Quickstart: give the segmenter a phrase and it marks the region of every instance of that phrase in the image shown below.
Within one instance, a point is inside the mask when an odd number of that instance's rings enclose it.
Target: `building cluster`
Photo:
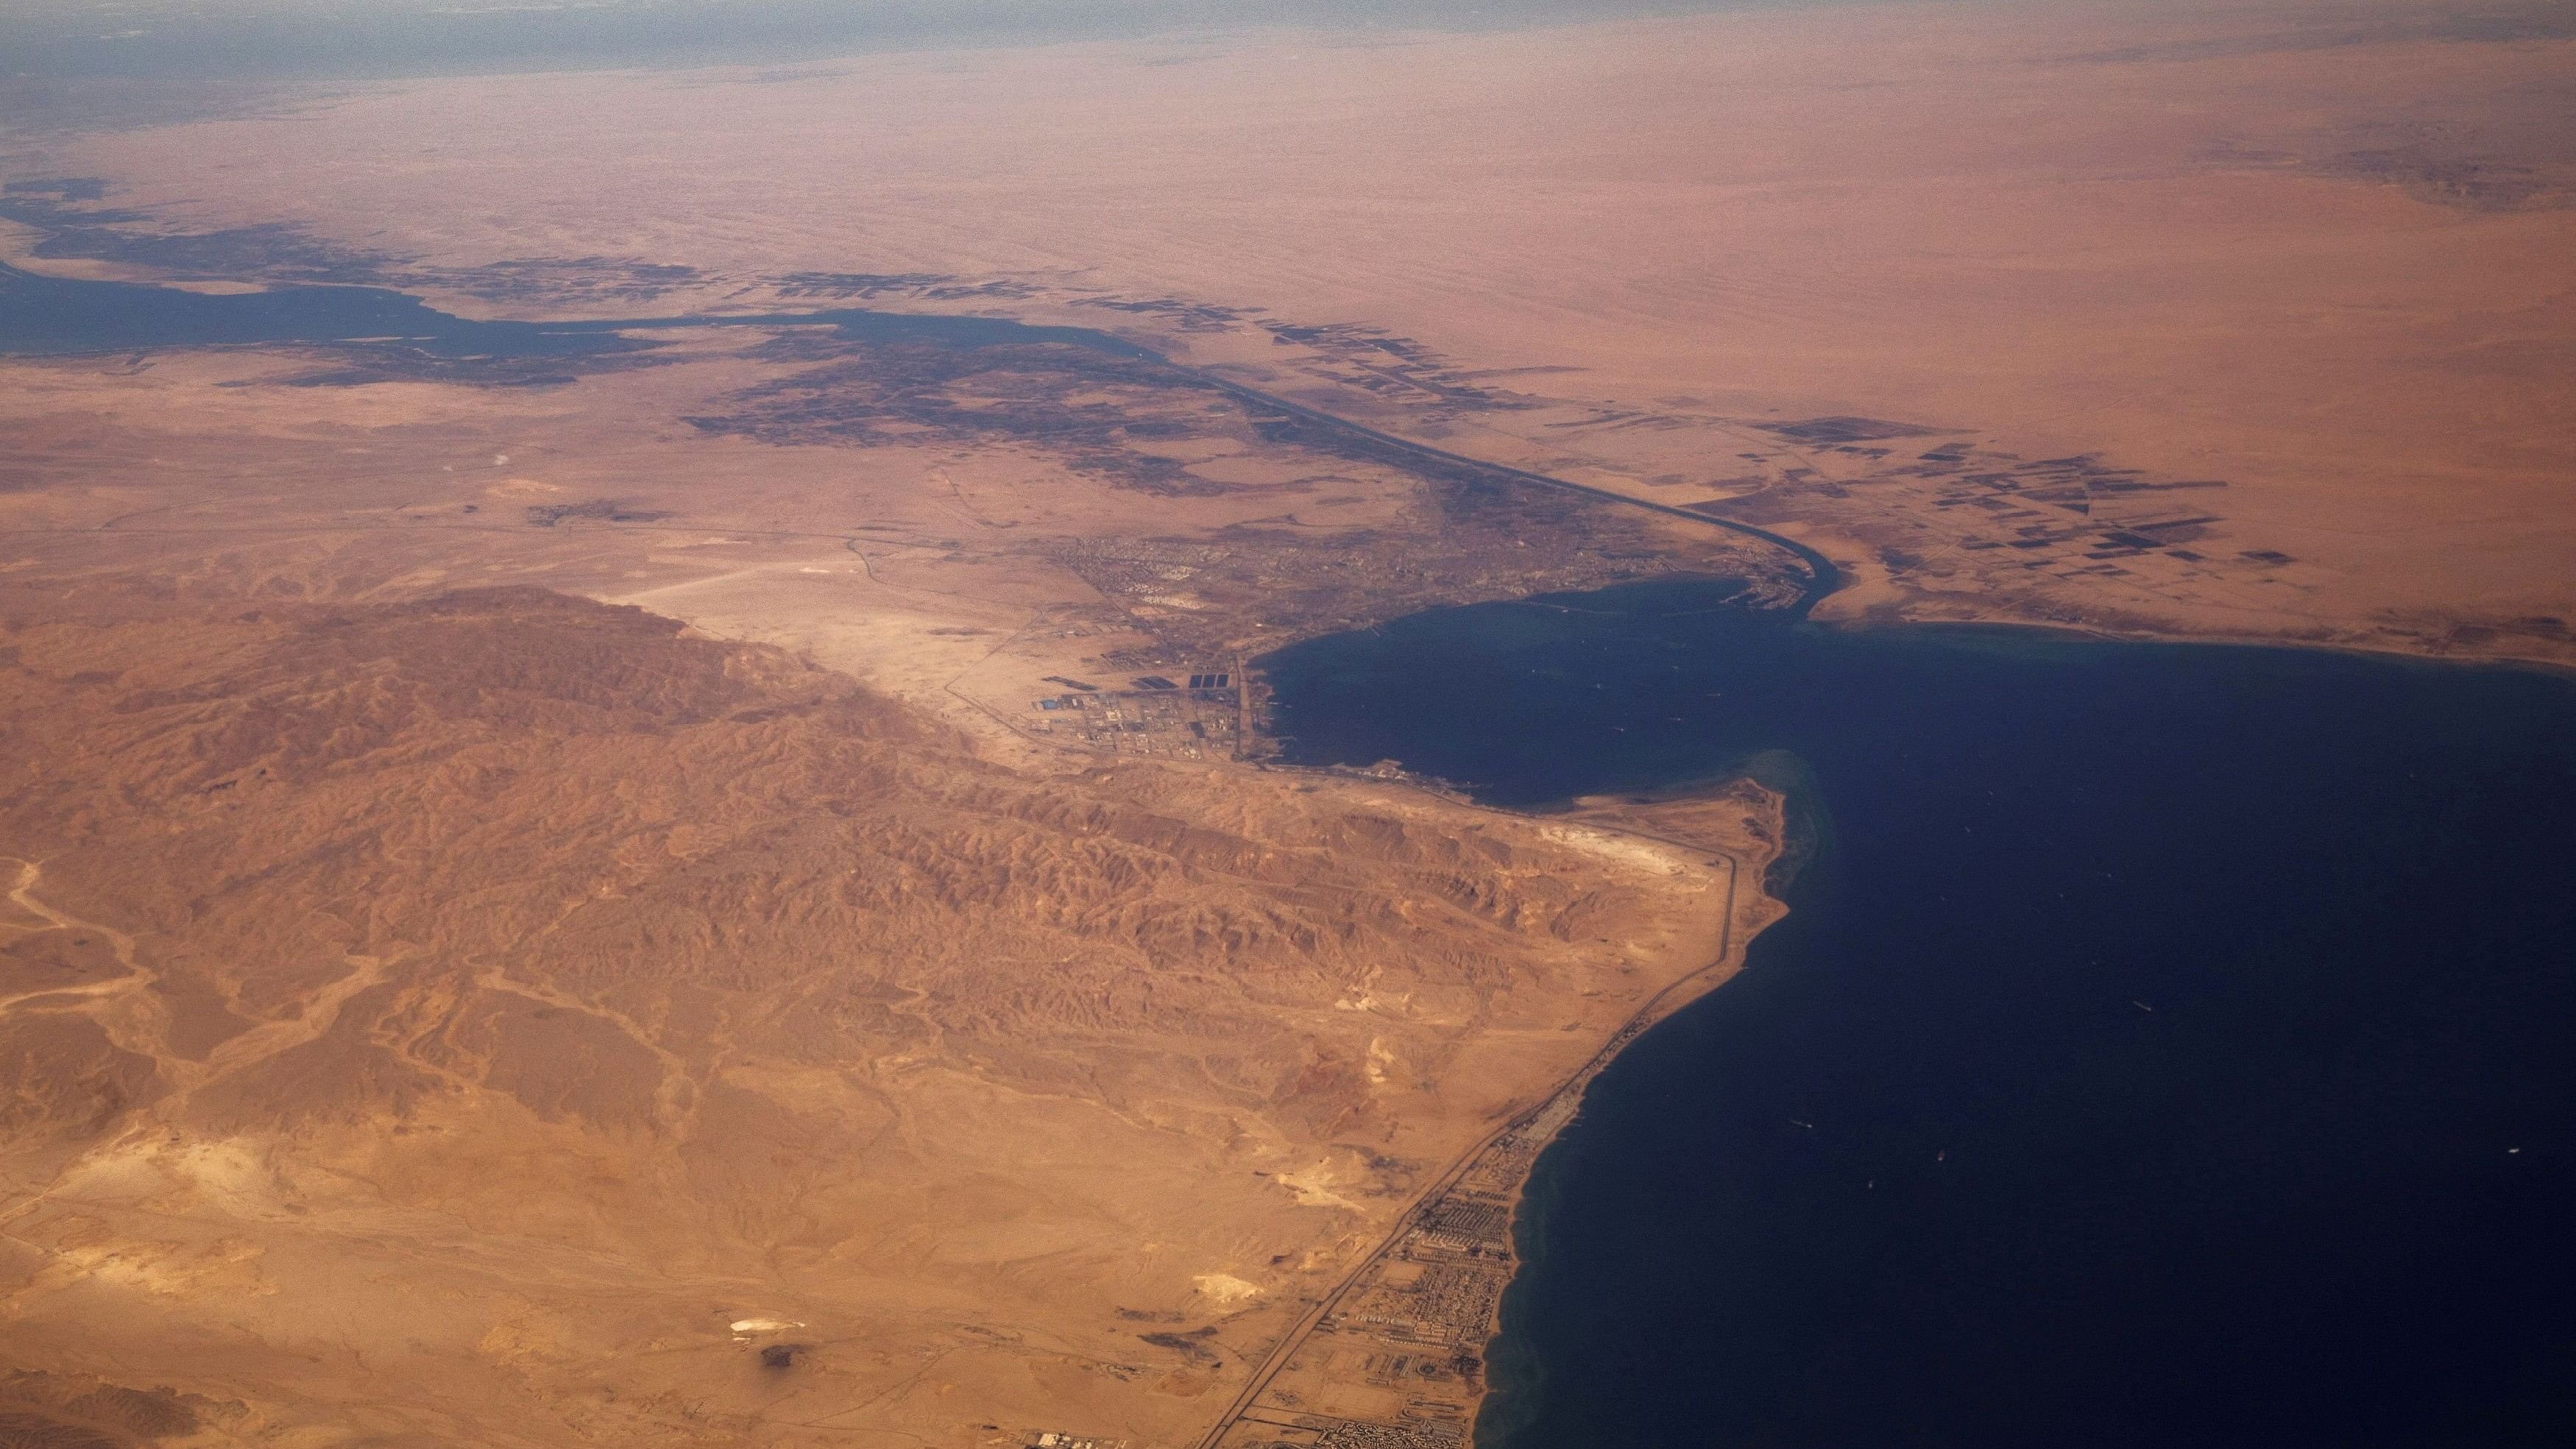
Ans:
[[[1234,666],[1181,670],[1187,684],[1158,673],[1136,677],[1126,689],[1113,689],[1055,676],[1048,681],[1066,686],[1063,692],[1033,699],[1027,726],[1032,733],[1107,753],[1188,760],[1237,758],[1246,729],[1242,693]]]
[[[1461,1449],[1469,1437],[1474,1412],[1484,1393],[1484,1348],[1494,1332],[1501,1296],[1514,1270],[1511,1228],[1515,1198],[1541,1150],[1577,1109],[1581,1093],[1579,1080],[1497,1136],[1452,1182],[1415,1207],[1402,1232],[1382,1250],[1300,1345],[1277,1376],[1220,1438],[1222,1449]]]

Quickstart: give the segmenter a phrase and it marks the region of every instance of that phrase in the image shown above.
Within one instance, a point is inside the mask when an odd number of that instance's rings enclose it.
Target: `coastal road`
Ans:
[[[1642,1004],[1585,1063],[1521,1111],[1514,1112],[1449,1163],[1433,1182],[1404,1203],[1387,1235],[1294,1324],[1257,1365],[1243,1389],[1197,1445],[1197,1449],[1216,1449],[1244,1418],[1321,1324],[1404,1241],[1421,1209],[1454,1187],[1497,1141],[1545,1111],[1549,1105],[1569,1093],[1578,1092],[1631,1041],[1663,1016],[1688,991],[1729,966],[1734,954],[1732,931],[1740,874],[1736,856],[1654,834],[1590,825],[1586,826],[1682,847],[1727,862],[1728,875],[1718,954],[1706,965],[1668,984]]]

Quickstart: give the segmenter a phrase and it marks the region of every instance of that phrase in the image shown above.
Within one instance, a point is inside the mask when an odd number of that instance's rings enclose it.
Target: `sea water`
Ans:
[[[2561,675],[2288,649],[2092,642],[2009,630],[1818,627],[1726,606],[1730,585],[1681,581],[1432,612],[1286,649],[1264,661],[1292,761],[1365,763],[1391,757],[1514,807],[1754,772],[1790,788],[1800,851],[1779,882],[1793,913],[1754,942],[1743,974],[1635,1043],[1604,1073],[1531,1182],[1479,1441],[1503,1449],[1604,1445],[2496,1445],[2576,1442],[2576,685]]]

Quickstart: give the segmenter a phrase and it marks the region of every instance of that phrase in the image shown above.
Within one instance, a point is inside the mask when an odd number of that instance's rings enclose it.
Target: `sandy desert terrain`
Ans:
[[[1494,489],[1282,438],[1225,396],[1069,348],[844,348],[795,331],[695,336],[637,367],[536,388],[414,375],[372,350],[240,350],[19,362],[9,397],[8,801],[11,1135],[10,1411],[43,1442],[558,1442],[651,1435],[694,1441],[1022,1443],[1043,1432],[1174,1443],[1204,1431],[1243,1377],[1498,1129],[1540,1108],[1661,992],[1667,1008],[1721,978],[1765,919],[1776,800],[1721,794],[1705,819],[1631,808],[1584,829],[1479,811],[1414,787],[1267,769],[1241,659],[1267,644],[1448,599],[1508,596],[1687,568],[1794,595],[1794,559],[1739,534],[1574,494]],[[1482,1383],[1474,1362],[1448,1375],[1454,1431]],[[1150,669],[1219,688],[1138,688]],[[844,405],[809,418],[812,374]]]
[[[1606,1049],[1723,976],[1779,906],[1758,889],[1782,826],[1760,790],[1512,817],[1402,778],[1289,771],[1263,759],[1260,652],[1425,607],[1687,572],[1739,578],[1752,606],[1795,599],[1804,567],[1728,520],[1821,548],[1846,579],[1819,618],[1977,620],[2576,664],[2568,462],[2576,436],[2576,35],[2553,8],[2356,4],[1835,6],[1461,35],[1288,33],[841,59],[757,70],[585,72],[228,91],[196,112],[0,130],[0,259],[34,272],[224,290],[302,282],[394,286],[468,317],[642,318],[859,306],[1105,328],[1169,363],[1055,345],[862,342],[810,327],[637,329],[641,350],[581,359],[438,358],[388,343],[0,358],[0,1135],[0,1441],[54,1446],[675,1443],[1455,1444],[1472,1405],[1518,1177]],[[1589,497],[1382,446],[1279,406],[1610,494]]]
[[[1032,772],[985,761],[954,730],[775,649],[710,640],[644,612],[511,587],[396,604],[224,606],[106,585],[8,595],[7,800],[8,1315],[11,1413],[62,1428],[51,1443],[845,1442],[853,1433],[962,1444],[1017,1441],[1042,1426],[1156,1443],[1194,1434],[1247,1363],[1385,1233],[1440,1168],[1576,1068],[1652,993],[1701,968],[1773,910],[1723,856],[1583,825],[1477,813],[1391,785],[1153,762]],[[1750,880],[1766,857],[1764,801],[1748,796],[1725,825]]]
[[[479,313],[612,315],[830,300],[1113,324],[1192,361],[1443,446],[1768,522],[1828,547],[1856,579],[1831,614],[1980,619],[2567,660],[2570,417],[2576,42],[2559,7],[2503,3],[2471,12],[2392,0],[2268,4],[1832,6],[1458,36],[1285,34],[840,60],[756,71],[569,73],[343,87],[181,124],[15,138],[12,177],[97,177],[105,200],[76,207],[22,191],[20,217],[116,208],[141,219],[55,237],[57,265],[387,281]]]

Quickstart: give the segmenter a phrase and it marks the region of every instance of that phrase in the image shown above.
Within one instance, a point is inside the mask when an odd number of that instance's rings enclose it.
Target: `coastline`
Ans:
[[[1621,796],[1616,806],[1585,798],[1563,812],[1483,805],[1448,780],[1387,767],[1307,767],[1247,760],[1255,769],[1306,769],[1371,780],[1437,798],[1453,808],[1566,821],[1724,858],[1731,878],[1726,929],[1714,958],[1657,991],[1577,1069],[1465,1151],[1404,1206],[1394,1227],[1274,1347],[1195,1449],[1247,1449],[1271,1443],[1315,1444],[1322,1449],[1474,1449],[1496,1389],[1492,1369],[1504,1337],[1503,1297],[1530,1261],[1524,1219],[1535,1170],[1546,1149],[1578,1115],[1592,1081],[1636,1039],[1733,978],[1753,936],[1788,912],[1762,885],[1788,845],[1785,792],[1740,776]],[[1839,632],[1924,631],[1986,641],[1998,649],[2068,643],[2239,647],[2410,661],[2419,666],[2576,673],[2548,662],[2266,638],[2114,631],[2033,620],[1908,620],[1812,619]],[[1464,1256],[1492,1286],[1472,1333],[1424,1334],[1420,1321],[1372,1310],[1378,1300],[1406,1296],[1406,1271],[1445,1256]],[[1640,827],[1657,808],[1687,807],[1745,788],[1760,789],[1770,808],[1768,847],[1751,851]],[[1369,1367],[1437,1373],[1393,1416],[1336,1413],[1335,1389],[1352,1390],[1353,1348],[1377,1350]]]
[[[1453,1160],[1400,1210],[1395,1226],[1281,1338],[1198,1444],[1198,1449],[1278,1442],[1312,1443],[1332,1449],[1457,1449],[1475,1442],[1475,1427],[1494,1386],[1486,1369],[1501,1331],[1501,1297],[1521,1267],[1517,1228],[1536,1161],[1578,1113],[1591,1082],[1638,1037],[1723,984],[1741,968],[1749,940],[1787,913],[1763,885],[1785,839],[1786,797],[1763,786],[1740,780],[1685,799],[1578,801],[1571,811],[1538,817],[1488,806],[1463,807],[1549,821],[1689,850],[1725,867],[1727,883],[1716,953],[1655,991],[1572,1073],[1536,1096]],[[1713,808],[1737,811],[1757,802],[1762,813],[1753,839],[1718,842],[1691,828],[1692,813]],[[1407,786],[1450,799],[1442,792],[1407,780]]]
[[[2039,1425],[2078,1436],[2108,1399],[2145,1384],[2190,1382],[2195,1398],[2147,1394],[2135,1412],[2161,1425],[2332,1422],[2373,1443],[2372,1420],[2440,1394],[2405,1368],[2448,1343],[2493,1344],[2459,1369],[2518,1392],[2523,1262],[2560,1262],[2529,1144],[2547,1135],[2543,1066],[2498,1082],[2492,1061],[2546,1062],[2567,987],[2534,926],[2564,901],[2565,681],[2556,675],[2303,648],[2108,648],[2077,635],[1979,627],[1783,629],[1698,607],[1707,590],[1639,588],[1569,611],[1463,610],[1279,661],[1283,727],[1312,761],[1390,758],[1525,808],[1606,786],[1643,791],[1778,748],[1813,768],[1818,860],[1757,972],[1617,1060],[1520,1196],[1516,1266],[1478,1444],[1901,1441],[1909,1423]],[[2356,1371],[2305,1390],[2296,1414],[2272,1407],[2298,1302],[2353,1279],[2426,1214],[2473,1212],[2497,1232],[2391,1271],[2354,1322],[2327,1330]],[[2289,1019],[2339,1045],[2414,1039],[2430,999],[2465,1037],[2373,1065],[2361,1083],[2299,1051],[2252,1051]],[[2483,922],[2436,921],[2393,882],[2433,841],[2452,854],[2451,892],[2487,903]],[[2082,1390],[2019,1398],[2013,1367],[2065,1353]],[[2395,1158],[2421,1166],[2398,1209],[2341,1192]],[[2140,1300],[2189,1325],[2128,1344]],[[2233,1302],[2235,1263],[2279,1288],[2259,1303]],[[1950,1343],[1974,1345],[1978,1381],[1963,1387]],[[2034,1286],[2024,1254],[2064,1267]],[[1853,1346],[1852,1323],[1899,1324]],[[2261,1143],[2230,1162],[2211,1140]]]

